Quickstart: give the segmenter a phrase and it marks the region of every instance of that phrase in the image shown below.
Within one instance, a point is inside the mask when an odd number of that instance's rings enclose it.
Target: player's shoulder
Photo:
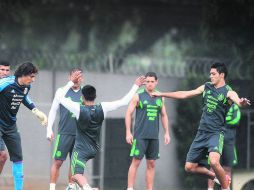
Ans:
[[[226,84],[225,87],[228,91],[232,91],[233,90],[231,86]]]
[[[15,82],[15,76],[10,76],[0,79],[0,85],[3,86],[1,85],[6,85],[11,84]]]
[[[210,81],[204,83],[205,86],[209,86],[213,85],[212,82],[208,82]]]

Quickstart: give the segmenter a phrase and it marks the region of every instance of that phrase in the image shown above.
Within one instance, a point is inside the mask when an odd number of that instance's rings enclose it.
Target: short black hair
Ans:
[[[82,89],[82,93],[85,99],[85,100],[90,101],[94,101],[96,97],[96,91],[95,87],[94,87],[90,85],[85,85]]]
[[[14,74],[18,79],[18,77],[27,76],[33,74],[37,74],[38,72],[38,70],[36,66],[29,62],[24,62],[26,63],[21,63],[23,64],[19,65]]]
[[[10,66],[10,63],[7,61],[0,61],[0,65],[5,66]]]
[[[219,74],[224,73],[224,78],[226,78],[228,73],[228,72],[227,68],[225,64],[221,62],[214,62],[216,63],[212,64],[211,69],[213,68],[216,69]]]
[[[157,76],[155,72],[147,72],[145,76],[146,77],[154,77],[155,79],[156,80],[157,80]]]
[[[79,72],[83,73],[83,70],[80,68],[72,68],[69,73],[70,75],[75,72],[77,71],[81,71]]]

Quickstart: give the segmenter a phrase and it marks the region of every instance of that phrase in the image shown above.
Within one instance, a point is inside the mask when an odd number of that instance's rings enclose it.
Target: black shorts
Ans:
[[[216,132],[212,133],[204,131],[198,130],[198,131],[195,138],[192,143],[188,153],[187,155],[186,162],[197,163],[199,163],[203,158],[204,160],[204,155],[206,155],[211,152],[217,152],[220,154],[222,154],[224,139],[224,133],[222,132]]]
[[[224,166],[232,168],[234,166],[238,163],[238,161],[236,149],[234,145],[230,144],[224,144],[223,150],[221,158],[221,165]]]
[[[5,151],[6,147],[4,142],[1,136],[0,139],[0,151]]]
[[[69,152],[70,157],[71,157],[75,141],[75,135],[59,134],[58,134],[56,139],[55,144],[54,150],[53,157],[55,160],[62,160],[62,161],[66,160],[68,154]]]
[[[12,125],[14,126],[10,126],[8,130],[2,130],[4,129],[0,127],[0,136],[1,146],[1,150],[4,150],[2,146],[5,144],[8,150],[10,158],[11,161],[15,162],[22,161],[23,159],[22,151],[20,134],[17,128],[16,124]]]
[[[159,140],[157,139],[134,139],[131,150],[130,155],[131,156],[133,157],[141,160],[144,156],[145,155],[147,160],[154,160],[158,159],[160,155],[159,154]]]

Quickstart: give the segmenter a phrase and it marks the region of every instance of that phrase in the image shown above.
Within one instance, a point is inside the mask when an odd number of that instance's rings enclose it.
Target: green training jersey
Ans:
[[[234,103],[234,105],[233,103],[227,113],[226,118],[226,124],[227,128],[236,128],[239,124],[241,118],[241,114],[240,109],[238,105]]]
[[[163,105],[161,97],[151,97],[147,92],[145,89],[141,89],[138,93],[139,99],[139,104],[137,108],[136,109],[136,115],[134,129],[134,138],[151,139],[158,139],[159,131],[159,116],[161,112],[162,105]]]
[[[199,130],[202,130],[212,132],[220,131],[224,128],[226,124],[225,119],[226,118],[226,114],[230,106],[228,102],[227,93],[232,89],[227,85],[225,85],[219,88],[215,88],[213,84],[210,82],[206,82],[205,85],[203,95],[203,110],[200,122]]]
[[[85,106],[81,105],[80,108],[80,114],[79,118],[77,122],[77,131],[75,143],[75,148],[80,148],[82,149],[84,143],[90,142],[89,144],[98,150],[99,150],[99,142],[100,134],[102,123],[104,119],[104,113],[101,104],[96,104],[98,105],[89,106]]]
[[[61,104],[60,105],[60,117],[58,129],[58,134],[65,134],[72,135],[76,135],[76,119],[74,115],[75,114],[73,114]],[[82,101],[82,98],[81,89],[75,92],[74,90],[70,88],[66,94],[65,97],[70,99],[75,102],[79,102],[81,105]]]

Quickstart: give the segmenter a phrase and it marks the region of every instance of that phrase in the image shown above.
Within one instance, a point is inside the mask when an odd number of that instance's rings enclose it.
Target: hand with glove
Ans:
[[[42,126],[46,127],[47,125],[47,117],[43,112],[36,108],[34,108],[33,110],[32,108],[32,113],[35,114],[40,121],[42,125]]]

